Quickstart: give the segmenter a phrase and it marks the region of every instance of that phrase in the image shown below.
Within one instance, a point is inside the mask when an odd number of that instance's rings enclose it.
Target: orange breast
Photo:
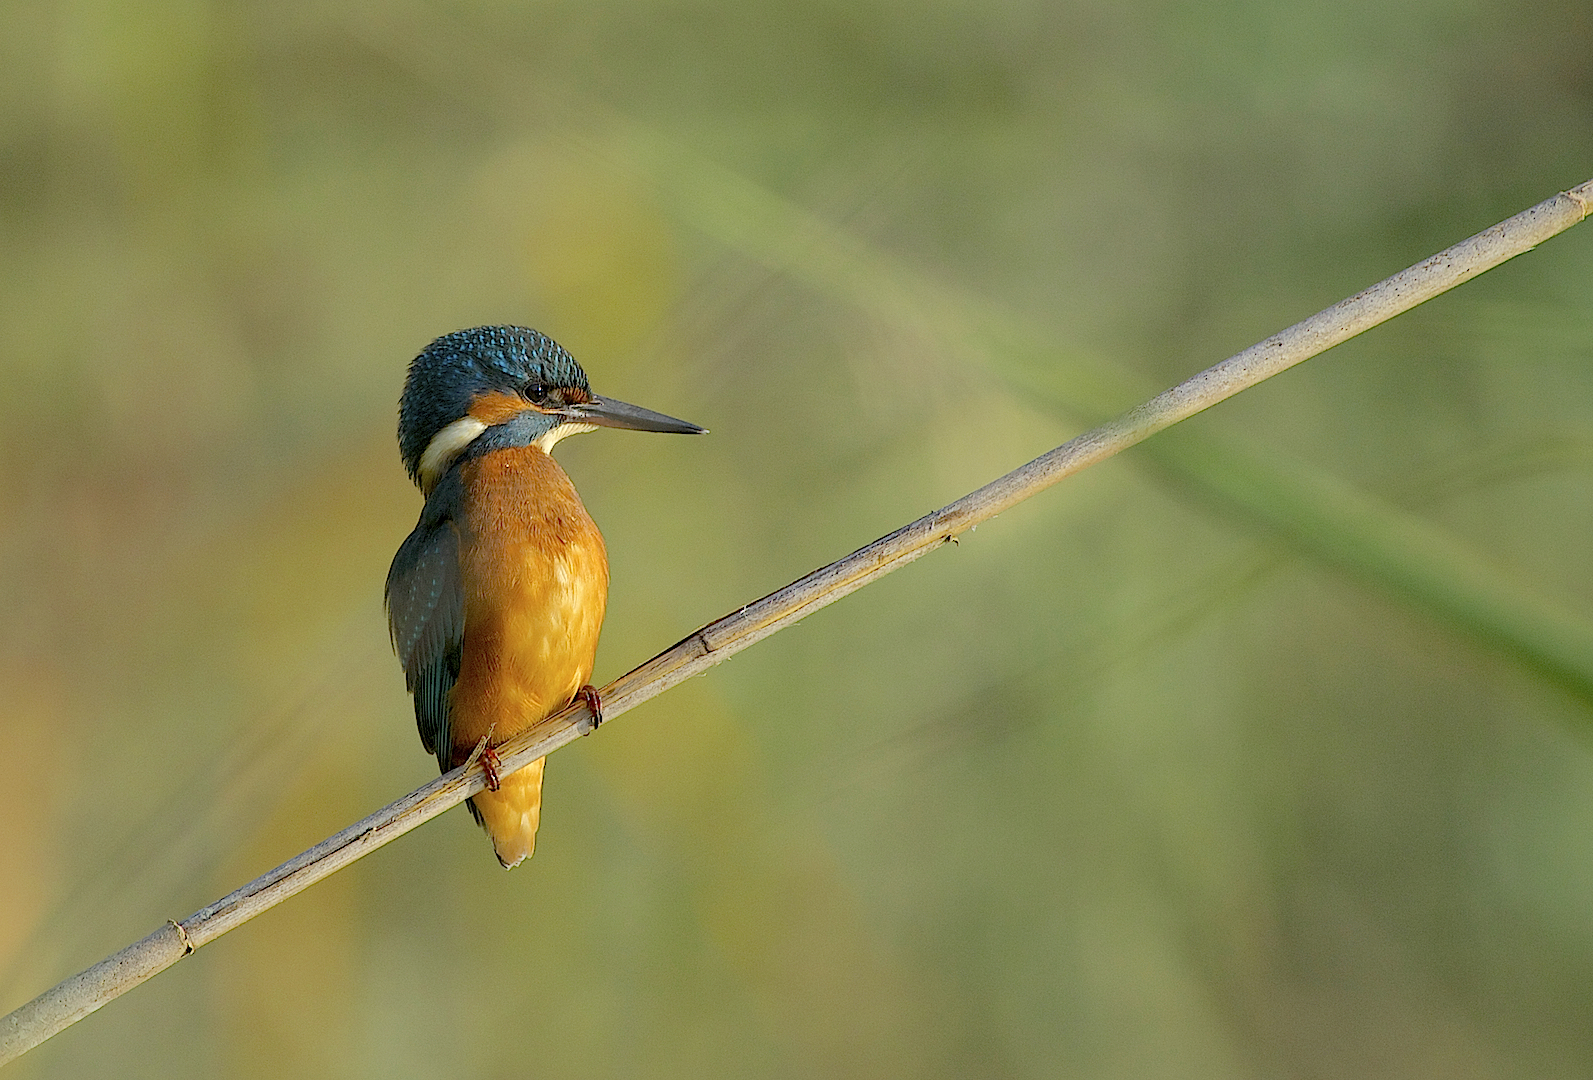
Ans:
[[[484,735],[495,745],[565,706],[590,678],[606,604],[608,572],[604,542],[564,471],[541,449],[525,447],[491,453],[461,466],[465,495],[461,539],[461,566],[465,597],[465,627],[460,672],[452,694],[451,722],[454,764],[462,763]],[[503,862],[509,866],[531,852],[539,814],[542,763],[505,778],[500,792],[482,792],[473,800]]]

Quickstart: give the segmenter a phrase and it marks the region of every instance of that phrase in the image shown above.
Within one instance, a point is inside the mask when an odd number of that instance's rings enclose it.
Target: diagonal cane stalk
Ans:
[[[1593,212],[1593,179],[1514,216],[1243,351],[950,504],[706,626],[602,689],[605,716],[614,718],[802,618],[958,537],[961,533],[1091,465],[1100,462],[1162,430],[1432,298],[1568,229]],[[439,777],[180,922],[173,921],[0,1019],[0,1065],[10,1061],[214,939],[470,797],[485,786],[478,763]],[[591,731],[591,717],[584,704],[573,704],[499,746],[500,772],[514,771]],[[1578,640],[1576,652],[1593,665],[1593,640]]]

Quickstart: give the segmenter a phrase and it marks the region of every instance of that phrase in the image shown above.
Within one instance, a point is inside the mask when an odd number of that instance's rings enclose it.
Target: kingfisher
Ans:
[[[405,468],[426,499],[417,525],[395,554],[384,593],[394,646],[405,672],[421,740],[444,773],[466,762],[479,748],[488,785],[470,800],[471,813],[490,835],[499,863],[510,869],[532,854],[539,822],[544,759],[500,778],[495,746],[582,697],[598,725],[602,704],[589,682],[606,605],[609,574],[604,539],[551,451],[564,437],[602,427],[698,435],[706,430],[694,424],[592,393],[583,370],[564,348],[540,332],[519,326],[488,326],[458,331],[433,340],[410,364],[399,407],[398,444]]]

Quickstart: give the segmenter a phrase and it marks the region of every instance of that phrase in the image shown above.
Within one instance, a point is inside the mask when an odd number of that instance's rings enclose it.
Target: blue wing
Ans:
[[[442,480],[429,497],[416,527],[398,550],[387,577],[386,600],[393,643],[405,671],[408,688],[412,692],[419,735],[427,750],[435,755],[443,772],[452,768],[450,694],[458,676],[464,631],[464,609],[460,562],[460,537],[457,519],[463,490],[456,470]]]

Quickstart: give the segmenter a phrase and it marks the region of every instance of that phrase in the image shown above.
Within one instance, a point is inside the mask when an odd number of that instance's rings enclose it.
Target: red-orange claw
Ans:
[[[589,734],[600,726],[603,721],[602,703],[598,690],[590,684],[585,684],[577,692],[576,697],[583,701],[590,713],[592,719],[591,726],[585,734]]]
[[[487,746],[484,750],[481,757],[481,763],[487,790],[495,792],[500,789],[500,780],[498,768],[501,762],[494,748]]]

